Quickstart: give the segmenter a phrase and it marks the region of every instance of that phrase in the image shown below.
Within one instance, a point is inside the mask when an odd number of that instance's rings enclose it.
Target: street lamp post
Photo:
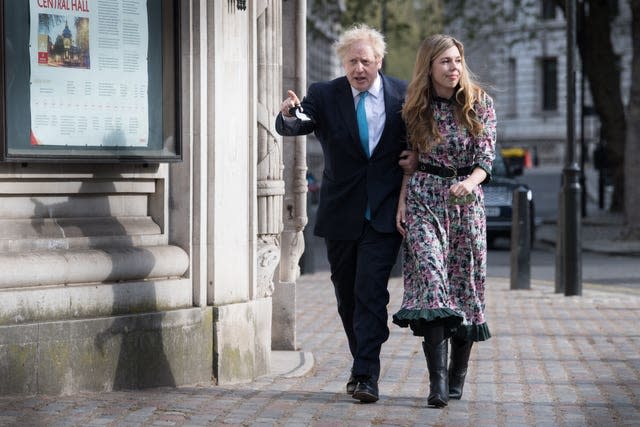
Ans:
[[[561,231],[562,251],[558,251],[561,257],[562,271],[560,276],[564,286],[565,296],[582,295],[581,230],[581,196],[580,169],[576,161],[575,133],[576,77],[575,57],[576,35],[576,0],[566,0],[567,39],[567,142],[565,164],[563,171],[562,205],[560,211],[562,216],[561,225]]]
[[[387,0],[381,0],[381,31],[385,38],[387,37]],[[383,61],[382,67],[382,71],[386,73],[386,61]]]
[[[585,138],[585,80],[584,57],[585,53],[583,53],[582,57],[580,73],[580,163],[581,205],[581,214],[582,218],[587,217],[587,202],[586,179],[585,172],[586,160],[588,156]],[[584,0],[579,0],[578,7],[578,18],[576,24],[577,35],[584,38],[584,19],[585,9]]]

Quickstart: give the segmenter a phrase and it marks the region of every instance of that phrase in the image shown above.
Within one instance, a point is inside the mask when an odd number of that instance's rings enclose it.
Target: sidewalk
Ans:
[[[566,297],[554,293],[553,286],[534,281],[531,290],[510,291],[508,279],[489,279],[487,315],[493,338],[474,346],[463,398],[440,410],[426,407],[428,377],[419,339],[406,330],[390,325],[391,336],[383,348],[379,403],[362,405],[344,393],[350,365],[346,343],[336,312],[333,290],[327,272],[301,276],[298,284],[297,332],[301,352],[274,355],[274,362],[282,361],[283,356],[294,357],[284,375],[266,376],[248,384],[225,386],[205,384],[190,387],[154,389],[128,392],[90,393],[67,397],[0,398],[0,426],[136,426],[159,425],[196,426],[206,425],[365,426],[636,426],[640,419],[640,336],[637,331],[640,294],[616,292],[614,287],[600,288],[585,287],[582,297]],[[390,282],[390,313],[399,307],[402,292],[401,280],[396,278]]]
[[[596,211],[589,216],[583,219],[581,228],[582,248],[586,251],[603,253],[613,255],[621,255],[640,256],[640,240],[633,239],[629,239],[625,236],[624,229],[624,222],[622,214],[616,214],[600,211]],[[553,244],[555,245],[558,231],[556,224],[543,224],[536,229],[536,238],[541,241]]]
[[[598,185],[598,172],[588,164],[585,172],[587,205],[587,216],[582,218],[581,237],[583,250],[613,255],[627,255],[636,256],[640,255],[640,239],[630,239],[625,235],[624,224],[624,217],[622,213],[612,213],[607,210],[599,209],[597,189]],[[543,224],[536,229],[536,239],[548,243],[555,244],[558,236],[556,222]],[[527,170],[526,174],[546,174],[551,170],[559,176],[562,172],[560,165],[538,167]]]

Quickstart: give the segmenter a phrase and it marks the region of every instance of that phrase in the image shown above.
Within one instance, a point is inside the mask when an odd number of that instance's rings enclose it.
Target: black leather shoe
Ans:
[[[353,394],[353,398],[363,403],[371,403],[375,402],[379,399],[378,388],[377,382],[369,377],[359,381]]]
[[[346,384],[346,390],[347,394],[352,395],[356,389],[358,382],[356,378],[352,374]]]

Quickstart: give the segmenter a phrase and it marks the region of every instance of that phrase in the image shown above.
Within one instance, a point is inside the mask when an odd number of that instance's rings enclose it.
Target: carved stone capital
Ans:
[[[302,231],[295,232],[285,231],[282,234],[282,258],[280,268],[280,281],[285,282],[295,282],[300,275],[299,261],[304,251],[305,246],[304,237]]]
[[[273,235],[264,235],[258,237],[257,258],[257,298],[269,297],[273,294],[274,288],[274,274],[280,260],[280,246],[277,236]]]

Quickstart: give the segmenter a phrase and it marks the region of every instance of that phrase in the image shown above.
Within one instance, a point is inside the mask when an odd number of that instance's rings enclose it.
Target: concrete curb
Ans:
[[[271,372],[269,376],[276,377],[293,378],[302,377],[310,374],[314,371],[315,361],[313,354],[311,352],[295,351],[272,351],[271,358]]]

